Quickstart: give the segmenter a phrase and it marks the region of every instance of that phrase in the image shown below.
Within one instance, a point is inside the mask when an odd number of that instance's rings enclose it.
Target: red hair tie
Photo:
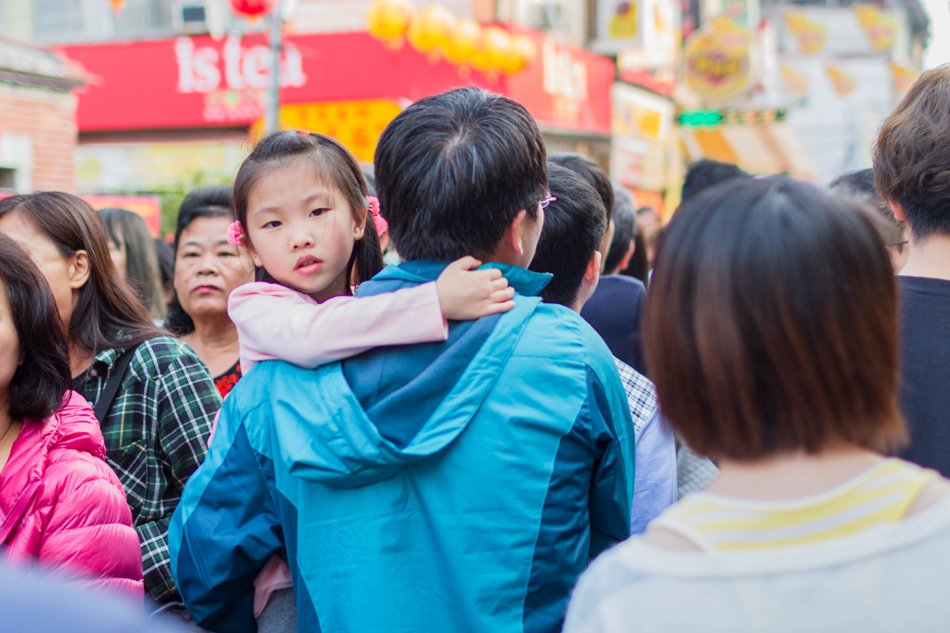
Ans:
[[[388,223],[380,214],[380,206],[378,198],[374,196],[369,196],[366,198],[367,202],[367,208],[373,219],[377,234],[381,235],[388,230]]]

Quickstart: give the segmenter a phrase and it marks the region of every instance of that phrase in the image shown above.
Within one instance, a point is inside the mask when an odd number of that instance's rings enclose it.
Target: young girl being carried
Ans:
[[[514,291],[497,269],[473,270],[482,263],[470,256],[451,263],[436,282],[392,293],[356,299],[350,289],[383,268],[378,236],[386,227],[376,199],[368,194],[367,186],[356,159],[334,139],[305,130],[272,133],[258,144],[239,169],[234,185],[235,221],[229,231],[229,241],[247,248],[265,281],[240,286],[230,295],[229,313],[239,332],[241,367],[246,374],[257,361],[281,359],[307,368],[345,358],[379,346],[444,341],[448,335],[447,320],[470,320],[511,310]],[[273,558],[255,584],[255,614],[259,619],[259,631],[294,630],[290,576],[285,563]]]

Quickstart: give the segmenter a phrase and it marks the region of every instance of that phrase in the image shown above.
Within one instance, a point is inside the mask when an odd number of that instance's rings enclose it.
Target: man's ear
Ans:
[[[896,219],[901,222],[906,222],[906,214],[900,203],[895,200],[888,200],[887,202],[893,213]]]
[[[520,257],[524,256],[525,252],[523,239],[525,227],[525,222],[527,214],[525,209],[520,210],[515,218],[509,226],[504,237],[504,241],[507,246],[515,256]]]
[[[595,251],[591,257],[585,269],[583,279],[585,284],[591,287],[595,287],[599,281],[602,261],[602,255],[599,251]]]
[[[71,256],[68,266],[68,280],[71,289],[78,290],[82,288],[88,280],[91,272],[88,253],[84,250],[78,250]]]

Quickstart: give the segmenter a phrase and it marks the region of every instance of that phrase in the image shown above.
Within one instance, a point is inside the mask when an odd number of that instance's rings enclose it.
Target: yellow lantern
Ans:
[[[504,29],[492,26],[484,29],[481,47],[473,61],[476,68],[490,75],[494,74],[503,69],[512,50],[512,39]]]
[[[368,31],[375,38],[391,43],[399,43],[405,35],[413,12],[412,4],[407,0],[374,0],[371,4],[367,15]]]
[[[510,38],[511,43],[509,52],[502,67],[502,71],[508,74],[515,74],[522,71],[534,61],[536,57],[536,50],[534,42],[531,38],[525,35],[517,35]]]
[[[457,64],[466,65],[472,64],[481,44],[482,30],[478,22],[470,18],[461,18],[455,22],[449,39],[444,50],[445,57],[450,61]]]
[[[422,9],[412,17],[408,27],[407,36],[408,41],[417,51],[435,56],[444,51],[448,46],[456,19],[450,11],[440,5],[430,5]]]

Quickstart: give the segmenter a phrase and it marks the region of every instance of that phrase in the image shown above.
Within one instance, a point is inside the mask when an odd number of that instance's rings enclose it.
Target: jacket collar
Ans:
[[[435,281],[450,262],[445,262],[422,260],[414,260],[402,263],[398,266],[389,266],[375,276],[373,280],[400,280],[414,282],[420,284]],[[498,268],[518,294],[528,296],[537,296],[553,277],[550,273],[540,273],[516,266],[491,262],[478,267],[479,269]]]

